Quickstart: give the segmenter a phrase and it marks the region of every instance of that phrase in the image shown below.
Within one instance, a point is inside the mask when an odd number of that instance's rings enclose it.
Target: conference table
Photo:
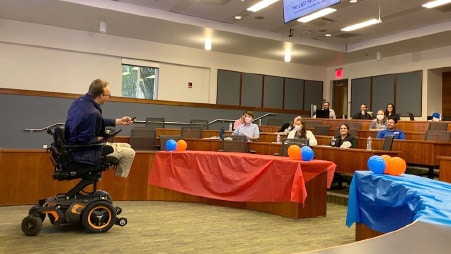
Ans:
[[[332,162],[321,160],[313,160],[309,161],[293,160],[287,157],[244,153],[205,151],[196,151],[187,150],[174,152],[162,151],[156,153],[147,183],[163,188],[196,197],[197,202],[206,203],[211,203],[244,208],[269,212],[291,218],[306,218],[322,216],[326,216],[327,190],[331,185],[336,165]],[[160,200],[167,200],[163,195]]]
[[[400,156],[400,151],[388,151],[376,149],[371,150],[361,149],[332,147],[325,145],[318,145],[316,146],[311,146],[315,154],[315,159],[331,161],[337,165],[336,172],[352,174],[355,170],[368,169],[367,162],[370,157],[374,155],[380,155],[384,154],[392,156]],[[213,139],[186,139],[189,150],[208,151],[217,151],[221,149],[221,141]],[[248,148],[258,154],[264,154],[269,155],[280,154],[281,150],[281,143],[273,142],[248,142]]]

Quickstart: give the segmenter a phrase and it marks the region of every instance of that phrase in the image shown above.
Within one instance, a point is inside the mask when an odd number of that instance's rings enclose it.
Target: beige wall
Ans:
[[[216,103],[216,91],[217,69],[222,69],[303,79],[324,81],[326,74],[325,68],[302,65],[236,55],[213,52],[207,52],[202,49],[196,49],[113,36],[109,35],[13,21],[0,19],[0,51],[2,55],[0,59],[0,70],[10,75],[2,75],[0,82],[0,87],[74,93],[82,94],[86,92],[87,86],[94,78],[102,78],[110,81],[113,91],[117,95],[120,90],[121,78],[121,62],[122,58],[149,60],[160,64],[159,99],[176,101],[212,103]],[[193,82],[193,89],[187,89],[187,82]]]

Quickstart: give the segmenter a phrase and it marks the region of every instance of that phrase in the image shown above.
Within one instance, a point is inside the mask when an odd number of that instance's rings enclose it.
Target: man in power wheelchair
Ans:
[[[65,180],[82,179],[72,189],[65,193],[44,199],[39,200],[39,204],[32,207],[29,211],[29,215],[24,218],[22,222],[22,230],[25,235],[32,236],[37,235],[41,231],[45,217],[47,216],[52,224],[59,225],[73,223],[81,223],[84,228],[89,232],[93,232],[100,233],[108,231],[114,224],[124,226],[127,224],[127,219],[117,217],[123,210],[119,207],[113,207],[112,200],[107,191],[97,190],[97,183],[100,179],[103,171],[116,166],[118,159],[105,156],[113,152],[113,148],[105,143],[89,145],[67,145],[65,138],[64,128],[57,126],[54,128],[48,129],[48,133],[53,136],[54,141],[47,150],[51,152],[51,159],[55,167],[53,175],[53,179],[61,181]],[[97,165],[85,164],[74,161],[72,153],[81,149],[96,149],[100,153]],[[91,191],[87,192],[85,189],[92,185]]]
[[[70,107],[64,128],[58,127],[47,130],[53,136],[54,140],[50,149],[52,160],[55,166],[54,179],[59,181],[77,179],[82,179],[75,187],[66,193],[40,200],[38,205],[33,206],[29,211],[29,215],[22,220],[22,231],[27,235],[37,235],[42,228],[42,222],[47,215],[52,224],[60,224],[80,222],[88,232],[106,232],[115,224],[123,226],[128,222],[125,218],[117,218],[116,216],[121,213],[121,209],[113,207],[111,198],[107,192],[97,190],[97,183],[101,177],[101,173],[110,167],[114,166],[116,176],[127,178],[136,152],[126,143],[107,143],[109,136],[105,131],[106,126],[126,125],[133,124],[133,118],[126,116],[117,119],[103,118],[101,106],[111,98],[111,91],[108,82],[97,78],[90,85],[87,93],[74,100]],[[87,193],[84,189],[92,184],[92,191]]]

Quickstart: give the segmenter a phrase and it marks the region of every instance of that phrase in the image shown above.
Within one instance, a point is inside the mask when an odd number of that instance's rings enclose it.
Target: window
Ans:
[[[121,95],[124,97],[138,98],[147,99],[157,99],[158,68],[154,66],[148,66],[147,62],[141,61],[123,60],[122,67],[122,84]]]

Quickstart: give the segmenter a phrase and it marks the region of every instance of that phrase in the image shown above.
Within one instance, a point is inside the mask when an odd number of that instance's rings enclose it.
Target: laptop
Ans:
[[[316,110],[316,114],[315,112],[316,118],[329,118],[329,112],[331,111],[327,110]]]

